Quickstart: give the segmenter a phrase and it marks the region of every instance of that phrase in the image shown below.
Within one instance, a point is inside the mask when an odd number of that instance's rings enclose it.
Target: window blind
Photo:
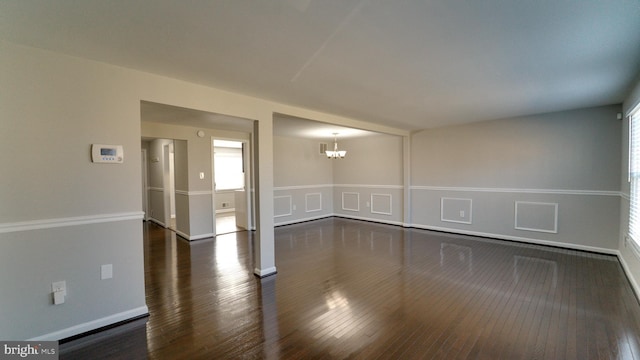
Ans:
[[[640,109],[636,108],[631,114],[629,118],[629,144],[630,148],[629,155],[629,170],[630,192],[629,228],[629,235],[636,245],[640,245]]]

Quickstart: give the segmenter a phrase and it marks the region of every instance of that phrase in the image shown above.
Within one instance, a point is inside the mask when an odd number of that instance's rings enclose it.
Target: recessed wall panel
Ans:
[[[359,211],[359,193],[353,192],[342,192],[342,210],[351,211]]]
[[[515,201],[515,229],[521,230],[550,233],[557,233],[558,217],[558,203],[553,203],[531,202]]]
[[[285,196],[274,196],[274,217],[279,217],[292,215],[292,198],[289,194]]]
[[[322,209],[322,194],[320,193],[309,193],[305,194],[305,211],[308,212],[321,211]]]
[[[441,221],[446,222],[460,223],[467,224],[472,224],[472,200],[463,198],[453,198],[441,197]]]
[[[370,209],[371,213],[381,214],[386,215],[392,215],[392,195],[388,194],[374,194],[376,193],[370,195],[371,201],[371,207]]]

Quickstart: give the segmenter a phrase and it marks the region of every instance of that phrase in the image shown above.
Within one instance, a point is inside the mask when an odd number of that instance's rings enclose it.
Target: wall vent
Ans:
[[[322,155],[326,155],[325,153],[326,149],[327,151],[328,145],[327,143],[320,143],[319,146],[319,154]]]

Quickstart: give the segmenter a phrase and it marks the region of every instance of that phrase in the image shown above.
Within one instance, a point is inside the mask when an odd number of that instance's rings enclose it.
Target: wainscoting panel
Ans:
[[[451,198],[441,197],[441,221],[445,222],[449,222],[467,224],[472,224],[472,199],[455,198]]]
[[[321,211],[322,209],[322,194],[320,193],[307,193],[309,194],[305,194],[305,211],[308,212],[314,212]]]
[[[621,197],[619,192],[605,191],[539,189],[541,190],[525,189],[521,192],[514,189],[464,188],[425,187],[415,186],[411,188],[411,226],[421,228],[502,239],[520,241],[593,251],[606,252],[616,251],[618,247],[620,210]],[[462,210],[465,218],[460,219]]]
[[[3,244],[2,261],[3,269],[25,269],[12,272],[9,281],[4,281],[1,304],[3,309],[0,339],[11,340],[37,339],[42,340],[59,340],[147,313],[145,303],[142,234],[142,212],[125,212],[114,214],[99,214],[57,219],[43,219],[11,224],[0,224],[0,228],[11,230],[0,233],[0,240]],[[66,280],[68,291],[64,304],[53,306],[51,298],[51,282]],[[100,282],[100,269],[102,264],[113,264],[113,279]],[[19,266],[25,261],[29,261],[29,267]]]
[[[274,196],[274,217],[280,217],[292,215],[292,196],[288,195],[283,196]]]
[[[335,215],[348,218],[379,222],[397,225],[406,225],[403,220],[404,187],[400,185],[378,185],[356,184],[336,184],[334,187],[334,211]]]
[[[356,192],[342,192],[342,210],[357,212],[361,211],[360,210],[359,201],[359,196],[360,194]]]
[[[515,201],[515,221],[514,228],[520,230],[550,233],[558,233],[558,203],[549,203],[533,202]]]
[[[283,225],[312,220],[330,216],[333,215],[333,188],[331,184],[319,184],[315,185],[303,185],[280,187],[274,188],[274,225]]]
[[[380,194],[372,193],[370,197],[371,213],[387,215],[392,215],[392,194]]]

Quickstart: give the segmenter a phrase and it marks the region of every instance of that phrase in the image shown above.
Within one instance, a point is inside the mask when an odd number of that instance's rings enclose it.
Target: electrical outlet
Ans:
[[[292,206],[293,211],[297,210],[296,209],[296,205],[294,203]]]
[[[58,292],[62,292],[62,295],[65,296],[67,295],[66,290],[66,281],[60,281],[56,282],[53,282],[52,285],[52,292],[54,293]]]
[[[463,210],[462,209],[459,213],[461,218],[464,218],[465,216],[465,211]]]

